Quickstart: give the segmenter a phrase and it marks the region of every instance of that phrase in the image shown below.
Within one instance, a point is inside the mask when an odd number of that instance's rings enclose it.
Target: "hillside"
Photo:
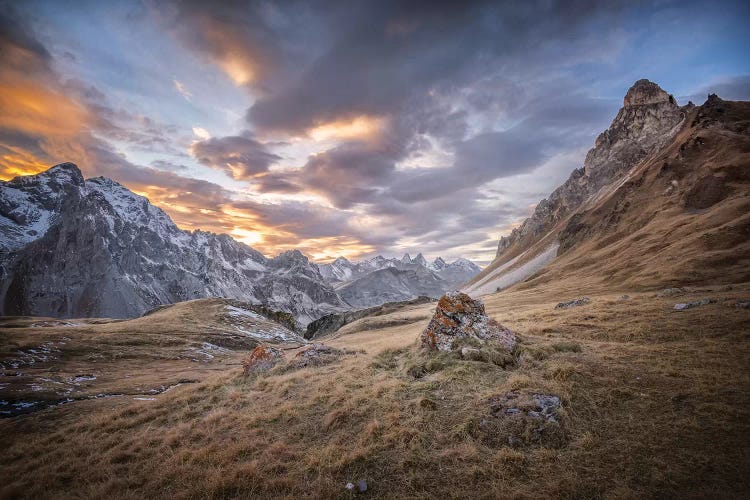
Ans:
[[[624,105],[610,129],[598,137],[596,147],[590,151],[583,170],[576,171],[564,185],[539,204],[534,215],[500,242],[497,258],[465,288],[473,293],[484,294],[524,281],[519,287],[533,287],[562,280],[580,281],[598,289],[656,289],[669,286],[746,282],[750,277],[750,197],[750,103],[724,101],[713,95],[701,106],[677,107],[672,98],[649,82],[655,98],[633,97],[645,83],[639,82],[629,92]],[[651,134],[660,134],[661,140],[654,141]],[[678,112],[680,117],[679,126],[674,125]]]
[[[749,494],[747,445],[750,439],[750,383],[746,361],[750,355],[750,310],[735,306],[750,297],[748,285],[677,292],[674,297],[635,292],[627,301],[614,294],[591,294],[589,305],[555,310],[555,303],[572,296],[541,290],[512,290],[486,297],[487,312],[521,335],[516,363],[502,367],[491,363],[421,353],[415,343],[435,305],[423,304],[350,323],[325,342],[357,352],[330,364],[244,377],[239,363],[247,351],[230,348],[210,360],[194,351],[187,360],[173,358],[186,347],[178,333],[185,323],[196,322],[194,349],[200,349],[203,309],[173,310],[151,326],[146,319],[86,327],[2,328],[6,354],[23,337],[26,350],[35,342],[66,342],[60,360],[41,362],[33,368],[41,377],[63,382],[77,378],[81,394],[117,393],[68,403],[0,421],[2,496],[229,497],[301,496],[346,497],[346,482],[367,481],[366,497],[665,498],[744,498]],[[500,440],[481,423],[488,418],[492,401],[508,391],[523,394],[555,394],[562,399],[562,434],[510,443]],[[34,398],[39,396],[29,380],[0,390],[3,397]],[[674,311],[674,303],[713,298],[717,302],[685,311]],[[128,324],[140,321],[149,331],[122,336]],[[118,353],[108,361],[101,345]]]

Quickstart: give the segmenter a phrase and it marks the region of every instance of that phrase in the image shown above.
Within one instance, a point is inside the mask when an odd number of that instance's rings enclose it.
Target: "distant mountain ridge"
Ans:
[[[34,315],[64,317],[133,317],[159,305],[198,298],[221,297],[237,299],[292,313],[301,327],[320,316],[349,308],[320,274],[317,267],[296,249],[269,259],[256,250],[225,235],[179,229],[165,212],[113,180],[101,177],[85,180],[73,163],[62,163],[36,175],[19,177],[0,184],[0,311],[4,315]]]
[[[342,299],[353,307],[359,308],[377,306],[387,302],[397,302],[411,299],[415,297],[424,296],[437,298],[447,291],[456,289],[477,275],[482,270],[468,259],[460,258],[450,263],[439,257],[429,263],[420,252],[414,259],[407,252],[401,259],[384,257],[380,255],[373,258],[357,262],[352,262],[341,256],[331,263],[318,265],[321,275],[333,285]]]

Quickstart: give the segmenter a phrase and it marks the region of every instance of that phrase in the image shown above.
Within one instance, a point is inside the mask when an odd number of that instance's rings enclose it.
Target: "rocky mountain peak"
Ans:
[[[626,93],[623,104],[624,107],[633,106],[655,104],[666,102],[670,102],[676,105],[673,97],[666,92],[657,84],[646,79],[642,79],[635,82]]]
[[[604,187],[622,178],[639,162],[671,140],[683,124],[686,112],[679,107],[673,97],[650,80],[642,79],[635,82],[626,93],[622,107],[608,128],[598,136],[593,147],[587,154],[582,168],[576,169],[565,183],[556,189],[549,197],[538,204],[533,215],[506,237],[501,238],[496,257],[500,256],[514,244],[524,245],[523,240],[529,243],[535,238],[547,233],[553,226]]]
[[[427,262],[422,253],[418,253],[418,255],[414,258],[412,262],[419,265],[426,266]]]
[[[80,170],[75,163],[66,162],[64,163],[58,164],[37,175],[48,178],[54,178],[61,183],[65,182],[79,186],[83,185],[84,179]]]
[[[410,257],[409,253],[405,253],[401,260],[402,263],[411,263],[412,261],[411,257]]]

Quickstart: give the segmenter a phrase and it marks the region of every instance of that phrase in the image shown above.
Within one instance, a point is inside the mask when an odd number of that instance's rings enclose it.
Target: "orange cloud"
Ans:
[[[78,103],[62,94],[28,81],[17,82],[0,84],[0,128],[24,132],[29,134],[73,136],[84,127],[88,120],[88,114],[86,108]]]
[[[359,139],[363,140],[370,139],[377,136],[383,131],[385,124],[385,119],[381,117],[377,117],[362,115],[349,120],[342,119],[331,122],[320,124],[308,130],[307,133],[311,138],[317,141],[321,141],[333,139],[338,140],[344,140]]]

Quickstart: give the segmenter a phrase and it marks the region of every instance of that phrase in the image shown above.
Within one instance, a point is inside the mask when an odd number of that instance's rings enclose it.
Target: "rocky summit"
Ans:
[[[503,345],[508,351],[512,351],[516,343],[516,337],[514,333],[486,315],[484,305],[481,300],[473,299],[462,292],[453,292],[445,295],[439,300],[434,314],[427,327],[422,333],[420,338],[422,346],[432,350],[450,351],[457,347],[458,340],[473,342],[485,343],[491,340]]]

